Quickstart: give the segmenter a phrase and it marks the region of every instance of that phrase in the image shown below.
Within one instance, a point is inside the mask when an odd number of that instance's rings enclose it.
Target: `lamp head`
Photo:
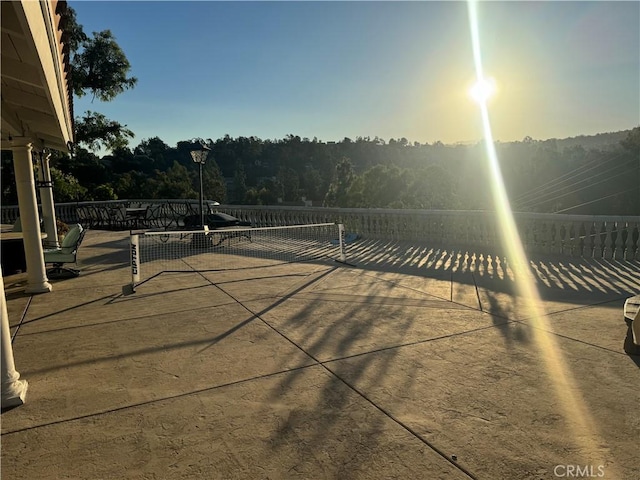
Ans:
[[[200,140],[193,143],[190,152],[193,162],[199,164],[205,164],[208,154],[211,149],[207,146]]]

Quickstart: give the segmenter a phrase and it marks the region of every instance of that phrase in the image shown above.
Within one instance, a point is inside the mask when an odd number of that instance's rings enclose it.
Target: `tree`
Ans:
[[[244,166],[242,162],[238,162],[234,175],[234,180],[233,184],[234,190],[234,196],[235,200],[239,202],[243,202],[247,193],[246,176]]]
[[[108,200],[117,200],[118,198],[112,186],[107,184],[102,184],[95,188],[92,195],[95,200],[103,201]]]
[[[280,188],[277,184],[275,180],[271,179],[265,179],[259,184],[258,197],[258,203],[264,205],[268,205],[277,203]]]
[[[281,167],[278,172],[277,180],[281,188],[282,197],[284,201],[294,201],[299,200],[299,179],[296,170],[292,168]]]
[[[400,196],[400,199],[405,208],[432,209],[451,209],[458,208],[458,201],[455,191],[454,183],[450,175],[445,169],[438,165],[430,165],[414,172],[413,171],[408,183],[407,187]]]
[[[88,91],[92,93],[93,97],[105,102],[113,100],[117,95],[135,86],[137,82],[136,77],[126,77],[131,67],[124,53],[119,46],[110,30],[106,30],[99,32],[93,32],[93,37],[89,38],[82,32],[83,40],[76,43],[76,49],[71,60],[72,66],[72,79],[74,94],[79,97],[86,95]],[[82,26],[74,25],[74,34],[79,35],[77,31]]]
[[[51,176],[53,183],[53,193],[58,202],[70,202],[77,201],[85,197],[87,189],[81,185],[76,178],[72,175],[64,173],[55,167],[51,167],[50,170]]]
[[[105,102],[113,100],[119,94],[134,87],[137,82],[137,78],[128,76],[131,65],[110,31],[93,32],[92,37],[87,36],[82,27],[77,21],[75,11],[69,6],[65,14],[65,30],[69,37],[71,73],[73,92],[79,98],[91,92],[93,97]],[[102,146],[111,149],[126,146],[133,133],[123,125],[95,112],[87,111],[84,116],[75,118],[75,140],[77,144],[83,145],[94,151]]]
[[[156,171],[156,177],[150,181],[155,185],[153,193],[153,198],[165,198],[169,199],[174,198],[178,199],[197,198],[196,190],[193,188],[191,179],[186,168],[175,161],[173,166],[165,172]]]
[[[103,115],[99,113],[90,111],[86,111],[83,117],[77,117],[75,120],[75,138],[76,144],[84,145],[91,150],[97,150],[103,147],[113,150],[119,148],[123,148],[127,146],[129,140],[134,136],[133,132],[118,122],[108,119]]]
[[[640,154],[640,127],[635,127],[630,131],[624,139],[620,141],[620,144],[624,149],[629,151],[636,155]]]
[[[227,196],[226,191],[226,184],[218,166],[214,160],[209,159],[203,170],[203,183],[204,197],[207,199],[211,199],[220,202],[220,203],[225,202]],[[197,188],[199,189],[199,184]]]
[[[76,12],[71,7],[67,5],[67,8],[64,14],[64,29],[68,36],[67,42],[68,42],[71,52],[75,52],[79,50],[82,44],[88,40],[88,38],[81,25],[77,23]]]
[[[629,168],[628,173],[623,180],[624,185],[616,186],[623,193],[615,200],[619,201],[621,206],[617,213],[635,215],[640,215],[640,127],[636,127],[629,132],[626,138],[619,142],[622,148],[622,156],[621,161],[628,162]]]
[[[335,168],[334,175],[324,201],[324,205],[330,207],[340,207],[346,205],[348,192],[351,185],[355,178],[355,174],[353,165],[351,161],[348,157],[343,157]]]
[[[136,169],[131,166],[134,164],[134,155],[130,148],[126,147],[119,147],[114,150],[111,155],[103,157],[103,161],[108,165],[114,174],[122,174]]]
[[[303,182],[303,191],[307,199],[312,199],[316,200],[322,198],[323,188],[325,185],[320,171],[310,166],[307,166],[304,171],[302,178]]]
[[[377,165],[363,173],[363,184],[362,199],[367,207],[376,207],[383,208],[388,207],[393,203],[397,201],[399,195],[406,190],[407,185],[406,174],[396,166]]]
[[[129,171],[118,176],[118,177],[115,183],[115,189],[116,195],[120,198],[130,199],[149,198],[154,198],[156,185],[144,175],[140,172],[133,171]]]
[[[177,150],[170,147],[157,136],[147,139],[143,139],[134,149],[134,154],[141,157],[145,164],[140,166],[142,171],[152,173],[155,169],[165,171],[173,165],[173,161],[177,158]]]
[[[101,184],[105,184],[112,180],[112,175],[103,162],[94,154],[83,148],[78,147],[71,158],[61,155],[56,158],[52,157],[51,165],[64,170],[66,174],[73,175],[81,185],[88,189],[89,193],[97,186]]]

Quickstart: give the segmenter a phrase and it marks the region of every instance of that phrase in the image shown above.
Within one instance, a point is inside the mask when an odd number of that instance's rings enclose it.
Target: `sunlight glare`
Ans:
[[[543,303],[534,282],[510,205],[503,180],[492,134],[491,125],[486,101],[478,101],[480,111],[491,183],[491,189],[496,212],[498,226],[507,255],[509,266],[513,273],[519,298],[524,304],[526,315],[530,320],[532,334],[549,381],[553,388],[557,401],[561,406],[566,420],[573,432],[573,438],[585,460],[603,462],[602,452],[599,446],[601,440],[594,420],[558,344],[556,336],[551,333],[552,329],[545,311]],[[478,0],[468,0],[468,12],[477,85],[483,85],[484,77],[481,56],[477,6]],[[612,478],[619,478],[609,469]]]
[[[485,103],[496,94],[497,90],[495,79],[491,78],[492,77],[486,78],[484,77],[477,80],[474,85],[469,88],[468,93],[469,97],[473,100],[478,104]]]

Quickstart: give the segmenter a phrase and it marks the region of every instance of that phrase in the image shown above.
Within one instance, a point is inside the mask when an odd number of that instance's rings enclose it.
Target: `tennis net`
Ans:
[[[165,272],[200,272],[259,267],[273,264],[330,259],[345,262],[346,258],[344,244],[344,228],[342,224],[323,223],[273,227],[251,228],[224,228],[212,230],[207,229],[184,231],[152,231],[132,233],[130,237],[130,260],[132,279],[131,285],[126,288],[131,293],[136,285]]]

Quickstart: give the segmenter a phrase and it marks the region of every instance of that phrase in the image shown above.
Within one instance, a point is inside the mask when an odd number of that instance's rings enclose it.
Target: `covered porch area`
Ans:
[[[2,44],[1,67],[2,103],[1,148],[12,152],[18,201],[22,240],[27,269],[25,291],[30,294],[51,292],[52,287],[47,277],[43,255],[43,246],[34,175],[34,161],[38,163],[38,185],[41,197],[43,226],[49,248],[58,246],[56,222],[47,152],[51,150],[67,151],[73,140],[72,98],[69,86],[69,49],[63,31],[63,17],[67,2],[49,1],[23,1],[1,2],[1,26]],[[3,286],[0,281],[2,337],[2,407],[23,404],[28,383],[20,379],[14,366],[9,333],[8,318]]]

